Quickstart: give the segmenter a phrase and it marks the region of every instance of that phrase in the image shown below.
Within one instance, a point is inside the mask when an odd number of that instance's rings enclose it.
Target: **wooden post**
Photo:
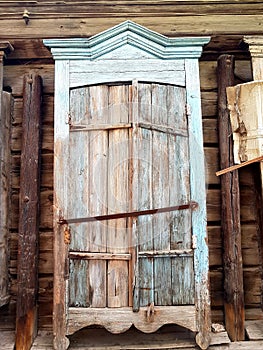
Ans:
[[[0,42],[0,307],[9,302],[8,283],[8,222],[9,200],[9,193],[10,173],[9,169],[10,159],[10,106],[11,98],[10,94],[3,92],[3,57],[9,52],[13,50],[12,46],[7,42]]]
[[[40,162],[41,140],[41,117],[40,113],[41,105],[41,80],[40,76],[32,74],[24,77],[23,103],[23,120],[22,125],[23,129],[21,158],[20,185],[19,227],[18,244],[18,258],[17,267],[18,281],[17,304],[16,327],[16,350],[29,350],[36,335],[37,331],[37,321],[38,261],[39,206],[40,198]]]
[[[239,341],[244,340],[244,301],[243,278],[242,262],[241,241],[240,212],[240,204],[239,187],[238,170],[221,175],[221,191],[222,205],[221,218],[224,248],[224,297],[225,325],[229,336],[232,341]],[[234,57],[229,55],[221,55],[218,60],[218,109],[219,131],[220,163],[221,170],[233,165],[233,143],[231,135],[231,127],[227,105],[226,87],[234,85]]]

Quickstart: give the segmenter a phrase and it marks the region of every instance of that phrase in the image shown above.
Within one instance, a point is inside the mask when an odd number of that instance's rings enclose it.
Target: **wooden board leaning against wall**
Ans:
[[[40,239],[39,274],[39,328],[51,327],[52,317],[52,279],[53,267],[52,252],[53,172],[53,114],[54,92],[54,65],[49,56],[40,61],[22,61],[23,65],[18,59],[19,55],[16,52],[16,59],[7,61],[4,72],[4,86],[11,89],[14,97],[14,111],[12,123],[12,137],[11,141],[12,163],[11,175],[12,183],[12,206],[10,222],[10,263],[9,270],[11,278],[11,290],[12,300],[16,299],[16,283],[18,215],[19,178],[22,124],[22,90],[24,74],[32,71],[39,74],[43,80],[43,133],[42,156]],[[216,60],[200,61],[204,139],[207,176],[207,195],[208,227],[210,258],[210,287],[212,302],[212,313],[213,321],[223,321],[223,281],[222,258],[222,241],[220,227],[220,179],[214,174],[219,169],[217,123],[217,103]],[[242,246],[244,267],[246,318],[257,318],[261,304],[261,265],[259,250],[258,238],[259,230],[257,209],[255,193],[256,184],[253,175],[254,169],[250,167],[240,170],[241,198]],[[237,60],[235,72],[237,83],[251,80],[250,61],[246,60]]]

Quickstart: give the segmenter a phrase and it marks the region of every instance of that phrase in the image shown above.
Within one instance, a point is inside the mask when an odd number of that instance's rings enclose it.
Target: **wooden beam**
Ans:
[[[8,245],[8,221],[9,203],[10,171],[9,167],[10,163],[10,128],[11,124],[10,115],[10,110],[11,96],[7,93],[3,92],[3,59],[6,53],[12,50],[12,46],[7,42],[0,42],[0,204],[0,276],[0,307],[9,302],[8,281],[8,251],[7,253]]]
[[[242,264],[241,241],[240,210],[239,181],[238,170],[221,175],[221,190],[222,206],[221,217],[224,247],[224,297],[225,323],[227,331],[231,340],[236,341],[244,340],[244,301],[243,278]],[[218,108],[220,161],[220,165],[222,169],[229,167],[233,165],[233,145],[232,138],[228,136],[231,135],[231,128],[227,106],[226,87],[234,85],[234,56],[226,55],[221,55],[218,60]]]
[[[24,101],[23,108],[23,119],[22,123],[23,129],[21,159],[20,182],[19,228],[18,245],[18,264],[17,268],[18,280],[17,303],[16,328],[16,350],[29,350],[37,333],[37,311],[38,271],[38,242],[39,220],[40,184],[40,162],[41,140],[41,77],[34,74],[29,74],[24,77],[24,88],[23,97]]]

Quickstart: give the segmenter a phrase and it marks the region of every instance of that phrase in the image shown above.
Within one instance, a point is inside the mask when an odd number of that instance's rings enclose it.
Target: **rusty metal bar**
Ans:
[[[192,201],[188,204],[180,205],[176,206],[166,207],[155,209],[151,209],[139,211],[135,211],[123,213],[110,214],[98,216],[82,218],[78,218],[68,219],[60,218],[58,223],[62,225],[65,224],[81,223],[86,222],[90,222],[108,220],[118,219],[122,218],[135,217],[146,215],[150,215],[173,211],[189,209],[189,208],[193,210],[197,208],[199,203]]]

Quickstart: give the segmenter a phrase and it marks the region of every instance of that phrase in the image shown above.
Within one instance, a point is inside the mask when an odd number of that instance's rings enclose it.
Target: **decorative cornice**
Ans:
[[[245,36],[243,40],[249,45],[249,50],[251,54],[252,57],[263,57],[263,36]]]
[[[202,52],[202,46],[210,41],[210,37],[196,37],[170,38],[150,30],[131,21],[126,21],[118,25],[89,38],[48,39],[43,41],[46,46],[50,47],[54,58],[57,59],[83,59],[92,60],[97,59],[125,45],[130,45],[147,53],[156,58],[167,60],[182,58],[199,58]],[[127,56],[130,54],[127,51]]]

